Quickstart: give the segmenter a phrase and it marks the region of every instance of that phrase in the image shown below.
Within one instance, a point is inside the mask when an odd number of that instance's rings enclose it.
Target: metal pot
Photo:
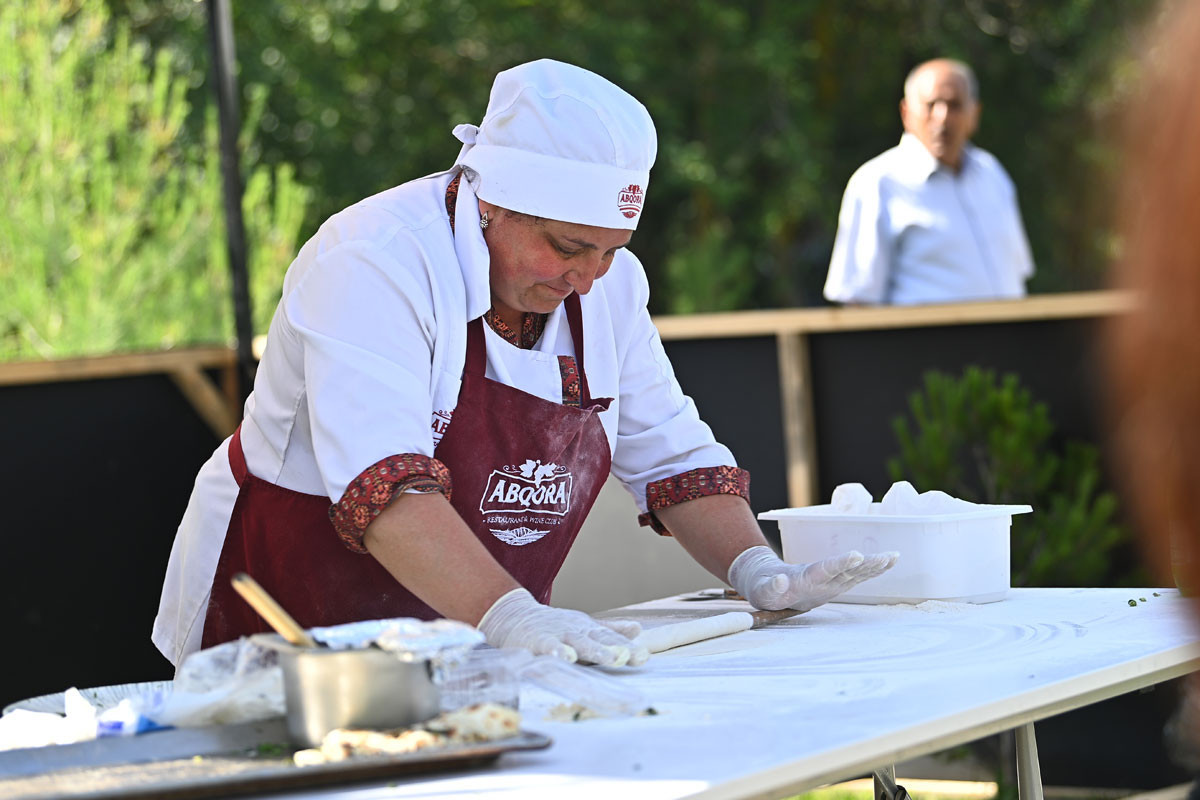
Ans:
[[[327,732],[337,728],[388,729],[410,726],[428,720],[440,711],[439,690],[432,677],[431,663],[427,660],[403,661],[393,654],[378,648],[335,650],[323,647],[309,648],[293,646],[274,633],[254,636],[255,641],[278,651],[284,679],[287,728],[295,743],[310,747],[319,746]]]

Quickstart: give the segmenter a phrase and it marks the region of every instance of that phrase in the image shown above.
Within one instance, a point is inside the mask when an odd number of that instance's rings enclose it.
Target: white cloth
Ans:
[[[451,173],[441,173],[388,190],[335,215],[305,244],[288,271],[242,426],[242,441],[250,473],[294,491],[340,499],[351,481],[372,464],[397,453],[430,455],[456,405],[465,359],[467,322],[490,308],[487,249],[478,224],[477,200],[466,180],[460,183],[454,236],[446,216],[444,197]],[[646,308],[649,289],[642,266],[630,252],[620,250],[607,274],[581,299],[588,380],[592,396],[615,398],[600,417],[612,451],[612,472],[646,510],[646,484],[696,468],[736,464],[727,448],[719,445],[679,387]],[[198,646],[209,591],[237,491],[223,444],[201,471],[172,550],[152,640],[174,664]],[[485,327],[488,377],[553,402],[562,401],[562,380],[556,356],[575,354],[562,306],[549,319],[535,349],[519,350]]]
[[[827,300],[846,303],[885,304],[940,303],[1023,297],[1034,266],[1011,179],[993,155],[970,144],[964,149],[962,170],[958,173],[937,161],[914,135],[904,134],[899,144],[861,166],[849,180],[841,207],[838,230],[824,291]]]
[[[480,180],[475,184],[480,198],[503,208],[550,219],[615,229],[635,229],[640,218],[650,170],[657,154],[657,139],[652,119],[643,105],[619,87],[596,74],[569,64],[543,58],[499,73],[495,79],[482,125],[458,125],[453,133],[464,145],[456,162],[475,172]]]

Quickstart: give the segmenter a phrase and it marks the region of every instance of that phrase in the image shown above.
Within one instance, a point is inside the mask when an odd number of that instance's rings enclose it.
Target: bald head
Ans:
[[[964,62],[952,59],[939,58],[927,61],[914,67],[907,75],[904,85],[904,94],[906,98],[914,95],[919,81],[927,74],[932,73],[956,76],[962,81],[966,89],[967,96],[973,101],[978,102],[979,98],[978,81],[971,67]]]
[[[937,160],[957,171],[961,169],[963,149],[977,127],[980,108],[977,83],[973,71],[964,63],[949,59],[937,59],[921,64],[910,72],[905,82],[905,95],[900,104],[900,112],[905,131],[915,136]]]

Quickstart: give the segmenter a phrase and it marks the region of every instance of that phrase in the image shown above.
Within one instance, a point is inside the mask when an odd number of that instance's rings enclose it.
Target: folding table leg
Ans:
[[[1019,800],[1043,800],[1042,784],[1033,722],[1015,729],[1016,751],[1016,764]]]
[[[874,800],[909,800],[909,796],[904,787],[897,784],[895,778],[894,764],[873,771],[874,795]]]

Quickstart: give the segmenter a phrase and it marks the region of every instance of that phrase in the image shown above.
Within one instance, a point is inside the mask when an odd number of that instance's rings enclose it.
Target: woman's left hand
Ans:
[[[859,583],[882,573],[894,565],[899,556],[895,551],[866,555],[853,551],[807,564],[791,564],[783,561],[767,546],[748,548],[734,560],[729,569],[729,583],[756,608],[767,610],[793,609],[807,611],[831,600]]]

